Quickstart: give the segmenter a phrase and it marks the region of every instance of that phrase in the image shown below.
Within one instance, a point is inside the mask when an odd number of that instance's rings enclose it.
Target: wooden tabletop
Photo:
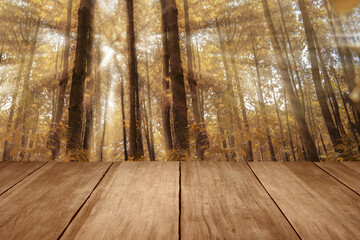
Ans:
[[[360,162],[342,163],[279,162],[263,163],[203,162],[133,162],[111,163],[55,163],[33,162],[0,162],[0,239],[159,239],[360,239]]]

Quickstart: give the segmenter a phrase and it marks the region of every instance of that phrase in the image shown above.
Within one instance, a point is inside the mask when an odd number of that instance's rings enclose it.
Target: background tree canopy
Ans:
[[[224,160],[231,161],[281,161],[360,160],[360,81],[359,77],[360,49],[360,9],[358,0],[285,0],[101,0],[0,0],[0,155],[3,161],[53,160],[58,161]]]

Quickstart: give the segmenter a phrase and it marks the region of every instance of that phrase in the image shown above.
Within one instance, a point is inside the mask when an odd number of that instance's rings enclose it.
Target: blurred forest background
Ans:
[[[0,0],[0,156],[3,161],[53,160],[58,161],[197,160],[260,161],[279,161],[360,160],[360,83],[358,79],[360,55],[360,9],[356,0],[102,0]]]

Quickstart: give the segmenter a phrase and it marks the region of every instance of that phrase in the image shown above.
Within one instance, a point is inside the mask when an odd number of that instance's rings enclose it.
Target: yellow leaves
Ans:
[[[360,80],[358,77],[355,81],[356,86],[350,94],[349,97],[352,101],[356,103],[360,103]]]
[[[345,13],[349,12],[360,3],[360,0],[330,0],[330,2],[334,10],[340,13]]]

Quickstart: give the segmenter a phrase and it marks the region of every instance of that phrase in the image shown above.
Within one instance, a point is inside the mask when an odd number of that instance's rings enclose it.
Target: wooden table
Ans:
[[[360,162],[342,163],[278,162],[258,163],[208,162],[133,162],[111,163],[56,163],[34,162],[0,162],[0,239],[186,239],[360,239]]]

